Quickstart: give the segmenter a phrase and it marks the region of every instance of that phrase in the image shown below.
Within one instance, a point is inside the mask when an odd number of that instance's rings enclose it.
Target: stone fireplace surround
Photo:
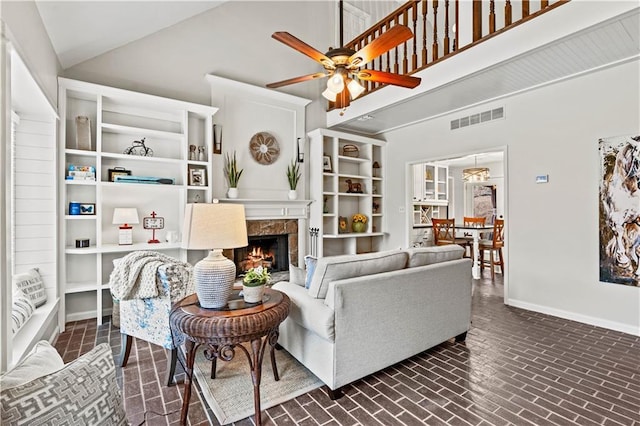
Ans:
[[[247,234],[249,237],[256,236],[288,235],[288,239],[289,263],[298,266],[298,219],[261,219],[259,220],[247,220]],[[235,263],[236,259],[232,258],[232,259]]]
[[[288,235],[289,262],[296,266],[300,265],[306,252],[308,207],[312,200],[288,200],[254,199],[220,199],[220,202],[240,204],[244,204],[248,236],[283,235]],[[224,250],[225,256],[235,262],[232,250]]]

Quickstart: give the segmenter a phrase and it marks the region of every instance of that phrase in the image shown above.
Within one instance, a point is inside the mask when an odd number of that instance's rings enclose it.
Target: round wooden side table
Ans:
[[[246,356],[249,364],[254,390],[255,424],[261,425],[260,388],[263,355],[267,345],[271,347],[271,361],[275,380],[279,380],[275,360],[274,350],[279,336],[278,326],[289,314],[290,300],[286,294],[272,289],[266,289],[262,303],[256,304],[245,303],[242,298],[237,298],[237,291],[225,308],[219,309],[208,309],[200,307],[196,293],[188,296],[175,304],[170,315],[170,323],[174,334],[179,333],[184,336],[186,349],[186,377],[184,385],[184,397],[181,412],[181,426],[186,424],[193,377],[193,368],[197,350],[202,345],[206,345],[204,352],[205,358],[210,361],[218,359],[229,361],[234,357],[236,348],[240,349]],[[250,342],[249,349],[242,345],[243,342]]]

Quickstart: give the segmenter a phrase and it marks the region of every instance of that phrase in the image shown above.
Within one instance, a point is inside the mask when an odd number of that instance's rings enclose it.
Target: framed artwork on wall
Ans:
[[[599,209],[600,268],[599,281],[640,287],[640,260],[637,249],[640,244],[640,193],[637,188],[640,177],[640,134],[599,139],[600,166]]]

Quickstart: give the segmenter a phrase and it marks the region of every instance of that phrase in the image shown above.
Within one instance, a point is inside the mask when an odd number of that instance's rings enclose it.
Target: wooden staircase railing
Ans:
[[[550,11],[571,0],[538,0],[534,1],[526,0],[517,1],[473,0],[473,2],[456,0],[410,0],[366,31],[344,46],[357,51],[394,25],[407,25],[413,32],[413,38],[368,63],[364,68],[403,74],[413,74],[501,33]],[[366,90],[358,99],[386,85],[366,81],[360,81]]]

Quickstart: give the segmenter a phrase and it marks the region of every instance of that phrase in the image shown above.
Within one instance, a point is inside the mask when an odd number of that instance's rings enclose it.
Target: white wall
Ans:
[[[210,88],[205,78],[206,73],[258,86],[320,71],[321,64],[270,37],[275,31],[287,31],[323,53],[334,42],[335,2],[325,1],[232,1],[144,38],[63,71],[66,77],[210,105]],[[318,99],[326,80],[316,80],[291,85],[276,90],[309,99]],[[307,129],[325,126],[325,101],[317,101],[307,107]]]
[[[640,335],[640,288],[600,283],[598,279],[599,250],[598,227],[598,139],[602,137],[640,133],[640,109],[638,99],[640,75],[639,64],[637,60],[475,107],[463,112],[455,112],[458,116],[504,105],[506,118],[461,130],[449,131],[449,121],[454,117],[449,115],[386,134],[390,164],[387,184],[389,188],[405,188],[405,163],[422,158],[427,159],[450,158],[469,152],[476,152],[499,146],[507,146],[505,180],[507,193],[506,220],[508,276],[507,303],[514,305]],[[387,190],[389,236],[386,247],[403,246],[407,219],[398,209],[406,204],[403,193],[407,191]],[[549,174],[549,184],[535,184],[535,175]],[[432,143],[425,142],[425,135],[431,139]]]
[[[8,29],[10,41],[32,73],[34,78],[53,106],[57,104],[57,77],[62,69],[46,32],[35,2],[26,0],[19,1],[2,1],[0,5],[0,18]]]

